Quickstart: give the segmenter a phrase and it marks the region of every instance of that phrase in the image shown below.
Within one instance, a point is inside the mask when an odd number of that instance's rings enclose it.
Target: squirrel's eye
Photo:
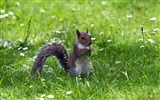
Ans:
[[[85,37],[81,37],[82,41],[84,38]]]

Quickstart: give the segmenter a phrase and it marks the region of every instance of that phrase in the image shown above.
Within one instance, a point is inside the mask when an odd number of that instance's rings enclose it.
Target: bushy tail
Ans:
[[[64,69],[65,70],[67,71],[68,69],[68,63],[67,65],[68,59],[68,54],[65,48],[63,48],[65,47],[59,44],[51,44],[53,45],[48,45],[42,48],[39,54],[38,54],[33,66],[31,73],[32,77],[38,70],[41,74],[42,72],[43,66],[46,60],[49,56],[55,56],[59,61],[61,65]]]

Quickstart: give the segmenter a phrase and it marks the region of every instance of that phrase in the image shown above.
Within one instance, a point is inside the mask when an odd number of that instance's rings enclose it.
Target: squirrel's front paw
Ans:
[[[92,46],[87,46],[86,49],[92,51],[94,50]]]
[[[88,46],[85,48],[88,50],[90,50],[90,47]]]
[[[88,46],[91,48],[88,50],[92,51],[95,49],[91,46]]]

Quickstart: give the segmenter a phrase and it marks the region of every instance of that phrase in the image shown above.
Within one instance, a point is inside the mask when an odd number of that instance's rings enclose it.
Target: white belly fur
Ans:
[[[78,49],[85,49],[86,47],[86,46],[80,43],[77,44]]]
[[[89,56],[87,55],[85,55],[79,58],[75,61],[75,68],[70,70],[70,72],[72,75],[87,74],[90,72],[93,72],[94,70],[93,65],[92,67],[92,63]],[[77,44],[78,49],[85,49],[85,48],[89,50],[89,49],[93,47],[89,46],[86,46],[80,43]]]
[[[81,74],[88,74],[89,72],[94,70],[90,59],[89,57],[84,58],[84,57],[77,59],[75,63],[76,67],[75,69],[75,73],[76,75]]]

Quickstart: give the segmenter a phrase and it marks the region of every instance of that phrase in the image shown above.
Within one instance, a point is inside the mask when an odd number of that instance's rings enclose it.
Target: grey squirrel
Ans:
[[[49,56],[55,56],[58,60],[62,67],[65,71],[70,73],[70,75],[75,76],[82,75],[86,75],[90,72],[93,72],[94,69],[93,68],[92,63],[90,59],[91,53],[93,51],[93,47],[91,45],[91,37],[88,33],[88,29],[86,29],[86,32],[82,32],[82,33],[77,30],[76,29],[77,37],[77,38],[71,51],[68,57],[68,54],[64,46],[63,45],[54,43],[46,46],[42,48],[38,55],[37,54],[37,58],[36,58],[31,72],[31,76],[32,76],[38,71],[39,71],[41,75],[43,67],[43,66],[46,60]]]

